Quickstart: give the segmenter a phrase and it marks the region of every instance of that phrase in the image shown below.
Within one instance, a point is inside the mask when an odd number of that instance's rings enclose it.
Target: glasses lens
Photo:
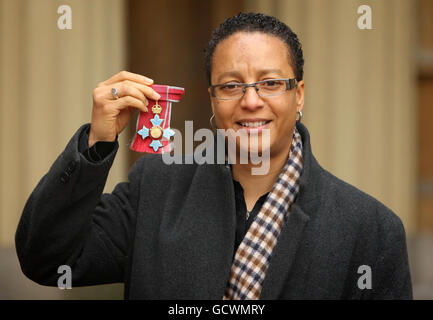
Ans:
[[[259,88],[258,94],[262,96],[267,96],[276,95],[284,93],[286,89],[286,85],[285,81],[281,80],[275,80],[272,79],[257,83],[257,87]]]
[[[242,86],[238,84],[234,83],[229,83],[227,84],[215,87],[215,95],[217,98],[224,99],[234,99],[242,97],[243,93]]]

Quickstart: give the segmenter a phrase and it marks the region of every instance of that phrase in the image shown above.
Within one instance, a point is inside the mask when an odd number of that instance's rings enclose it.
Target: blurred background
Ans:
[[[227,18],[243,11],[261,12],[275,16],[287,24],[297,33],[304,48],[306,100],[303,121],[310,130],[313,151],[320,164],[337,176],[375,197],[393,210],[403,221],[407,234],[410,263],[415,299],[433,299],[433,125],[433,0],[226,0],[153,0],[0,0],[0,299],[123,299],[123,284],[117,284],[61,290],[37,285],[22,274],[15,252],[14,236],[19,219],[27,198],[78,128],[91,120],[92,92],[97,84],[122,70],[143,74],[159,83],[184,87],[187,91],[181,102],[173,105],[172,127],[182,131],[186,120],[194,120],[194,129],[210,128],[209,119],[211,114],[204,68],[203,52],[212,30]],[[126,179],[128,168],[142,155],[130,151],[128,147],[134,132],[135,119],[120,137],[120,148],[105,189],[109,193],[116,183]],[[359,30],[357,8],[366,4],[372,9],[372,29]],[[69,5],[72,11],[72,29],[60,30],[57,25],[60,5]]]

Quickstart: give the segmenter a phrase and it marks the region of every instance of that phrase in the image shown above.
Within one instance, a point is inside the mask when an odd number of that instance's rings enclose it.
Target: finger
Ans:
[[[126,80],[128,80],[140,83],[145,85],[149,85],[153,84],[153,80],[142,75],[133,73],[126,71],[121,71],[105,81],[100,83],[100,85],[110,85],[114,83],[119,82]]]
[[[157,93],[154,89],[148,86],[140,84],[136,82],[133,82],[129,80],[125,80],[121,83],[128,85],[133,86],[142,92],[147,98],[155,100],[159,100],[161,97],[161,95]]]
[[[133,87],[139,90],[143,93],[144,96],[150,99],[154,100],[158,100],[162,97],[152,88],[129,80],[125,80],[117,83],[113,83],[109,88],[110,88],[107,92],[111,93],[111,88],[116,88],[118,92],[118,97],[126,95],[124,94],[120,94],[121,90],[125,92],[127,90],[122,90],[123,87]],[[107,95],[106,98],[111,99]]]
[[[131,84],[128,85],[124,83],[119,83],[112,87],[116,88],[119,99],[121,97],[130,96],[134,97],[143,101],[143,103],[147,106],[149,102],[143,92],[135,86]],[[110,87],[106,87],[105,94],[104,98],[105,98],[109,100],[113,100],[114,98],[112,93]]]
[[[132,107],[144,112],[147,112],[148,110],[146,106],[143,102],[143,101],[134,97],[128,95],[112,101],[109,106],[112,107],[118,110],[122,110],[129,107]]]

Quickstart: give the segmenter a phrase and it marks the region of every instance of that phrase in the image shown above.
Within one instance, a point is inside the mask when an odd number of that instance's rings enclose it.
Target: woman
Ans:
[[[378,201],[338,179],[320,167],[312,154],[308,131],[300,122],[304,100],[303,57],[301,46],[295,34],[284,24],[274,18],[260,14],[240,14],[227,20],[213,33],[206,52],[210,99],[216,127],[251,133],[270,129],[270,142],[257,145],[260,153],[269,150],[269,171],[263,175],[250,174],[254,164],[236,162],[229,166],[217,164],[167,165],[156,155],[142,157],[131,169],[128,182],[118,184],[112,194],[101,194],[118,146],[116,138],[125,127],[135,109],[146,111],[147,99],[159,99],[158,94],[149,87],[154,81],[143,76],[127,72],[122,72],[101,83],[95,90],[91,125],[81,127],[32,194],[25,207],[16,235],[16,246],[23,272],[37,283],[56,286],[59,265],[69,265],[72,270],[72,286],[125,282],[125,298],[144,299],[412,299],[412,292],[403,224],[398,217]],[[112,96],[113,87],[118,96]],[[245,147],[238,142],[237,149]]]

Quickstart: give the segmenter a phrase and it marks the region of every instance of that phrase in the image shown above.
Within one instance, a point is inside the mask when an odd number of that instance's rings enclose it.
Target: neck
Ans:
[[[264,175],[252,175],[252,169],[257,166],[250,163],[246,164],[239,164],[237,163],[232,165],[232,172],[233,178],[241,184],[244,190],[244,196],[248,211],[252,210],[257,200],[264,194],[270,192],[281,171],[286,163],[289,155],[291,144],[286,148],[273,156],[271,153],[269,169],[268,173]]]

